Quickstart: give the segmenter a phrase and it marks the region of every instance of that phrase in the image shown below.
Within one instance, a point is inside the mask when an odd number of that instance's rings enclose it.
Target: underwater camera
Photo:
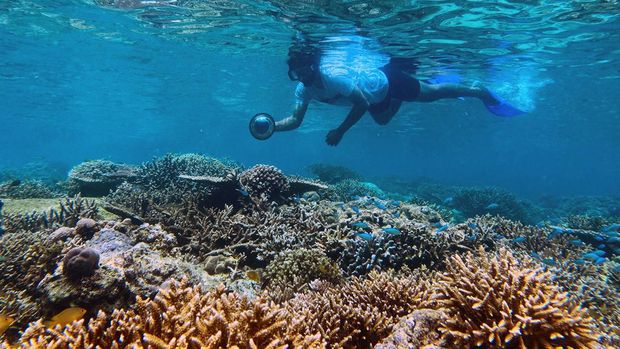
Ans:
[[[275,129],[275,122],[272,116],[266,113],[259,113],[254,115],[250,121],[249,126],[250,132],[255,139],[261,140],[265,140],[269,138],[273,133]]]

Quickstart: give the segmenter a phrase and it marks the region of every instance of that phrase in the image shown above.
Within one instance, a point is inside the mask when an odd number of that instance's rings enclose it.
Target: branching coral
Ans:
[[[341,277],[338,267],[319,249],[309,249],[301,248],[301,249],[281,251],[267,267],[264,274],[265,284],[269,290],[270,297],[278,301],[286,300],[292,297],[294,293],[302,291],[307,286],[309,282],[318,279],[333,282],[339,281]]]
[[[62,196],[62,194],[55,186],[47,185],[41,181],[37,180],[28,180],[23,182],[15,181],[11,181],[7,183],[0,184],[0,197],[21,199],[36,198],[52,198]]]
[[[369,348],[389,335],[394,324],[398,322],[399,318],[422,306],[428,298],[430,288],[429,283],[417,275],[403,276],[395,276],[388,273],[380,273],[372,272],[368,279],[354,278],[348,282],[341,285],[333,285],[323,282],[314,282],[312,291],[298,295],[287,303],[286,307],[292,316],[290,326],[297,333],[310,335],[320,331],[321,336],[328,341],[329,347],[346,348]]]
[[[73,227],[80,218],[96,218],[98,214],[98,207],[94,200],[83,199],[80,195],[71,198],[67,198],[59,202],[59,209],[53,208],[47,211],[41,212],[33,212],[29,214],[17,213],[4,213],[4,224],[7,232],[28,231],[34,231],[44,228],[50,228],[58,226],[68,226]]]
[[[325,164],[317,163],[319,164],[313,164],[308,167],[311,173],[316,176],[320,180],[327,183],[335,184],[344,180],[361,180],[361,176],[354,171],[342,166]]]
[[[524,221],[528,220],[523,204],[512,194],[499,188],[489,187],[483,188],[462,188],[453,196],[452,205],[463,213],[468,217],[473,217],[477,215],[482,215],[488,213],[500,215],[510,219]]]
[[[597,339],[592,320],[576,301],[551,283],[551,274],[533,266],[528,262],[521,263],[507,250],[501,249],[498,256],[490,258],[481,249],[479,257],[469,253],[464,257],[454,255],[448,263],[447,271],[441,275],[435,299],[438,307],[445,309],[450,317],[439,329],[444,333],[443,346],[453,348],[468,348],[472,347],[493,348],[537,348],[552,347],[575,348],[594,348]]]
[[[189,287],[184,283],[171,282],[168,289],[161,290],[154,300],[143,299],[139,298],[133,309],[116,311],[109,316],[101,312],[87,324],[82,320],[69,325],[62,331],[58,328],[45,330],[40,322],[32,324],[21,337],[20,343],[33,348],[67,347],[78,348],[227,348],[239,347],[246,348],[319,348],[323,347],[318,335],[303,336],[287,330],[287,315],[282,308],[261,297],[253,301],[235,294],[226,292],[223,285],[204,294],[198,287]]]

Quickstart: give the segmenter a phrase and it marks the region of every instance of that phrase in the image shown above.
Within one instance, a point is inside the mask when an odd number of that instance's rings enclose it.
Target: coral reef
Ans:
[[[98,206],[94,200],[83,199],[79,194],[71,198],[68,197],[60,201],[58,209],[52,208],[44,212],[39,212],[35,211],[29,214],[17,213],[4,213],[4,220],[5,230],[9,232],[28,231],[33,231],[44,228],[50,228],[60,226],[68,226],[73,227],[80,218],[97,218],[98,214]]]
[[[446,315],[443,311],[430,309],[420,309],[414,311],[401,319],[394,327],[391,334],[380,343],[373,348],[378,349],[420,348],[429,348],[426,344],[438,341],[441,335],[438,329],[439,324],[443,323],[447,320]]]
[[[337,184],[331,186],[328,194],[330,198],[335,201],[350,201],[363,196],[381,197],[385,197],[385,193],[377,186],[369,182],[362,182],[357,180],[347,179],[337,183]]]
[[[266,268],[264,274],[265,283],[271,298],[279,302],[292,298],[294,294],[303,291],[311,281],[318,279],[336,283],[341,279],[340,271],[335,263],[328,258],[321,250],[301,248],[294,250],[287,250],[280,252]]]
[[[465,257],[457,256],[451,258],[447,267],[447,271],[439,275],[440,279],[436,288],[437,294],[433,297],[440,309],[445,309],[450,318],[438,329],[443,333],[442,346],[457,348],[479,347],[486,348],[504,347],[509,348],[526,347],[531,348],[542,347],[590,348],[594,346],[598,338],[593,321],[574,299],[551,282],[551,274],[533,266],[526,261],[521,263],[507,250],[501,249],[498,256],[490,258],[480,249],[478,257],[468,253]]]
[[[307,167],[312,174],[322,181],[331,184],[336,184],[339,182],[346,180],[354,180],[358,181],[362,179],[360,175],[354,171],[342,166],[317,163],[319,164],[313,164]]]
[[[453,195],[451,205],[461,211],[468,217],[473,217],[477,215],[483,215],[487,213],[500,215],[513,220],[517,220],[525,222],[529,222],[527,215],[522,203],[518,201],[514,195],[504,190],[493,187],[485,187],[483,188],[462,188]]]
[[[132,166],[124,164],[119,164],[104,160],[94,160],[84,162],[73,167],[69,173],[69,177],[67,185],[70,194],[79,194],[89,197],[95,197],[107,195],[112,190],[125,181],[136,177],[135,168]]]
[[[185,283],[170,282],[166,289],[162,289],[153,300],[138,298],[134,308],[127,310],[117,310],[110,315],[100,312],[87,323],[83,320],[72,323],[62,331],[46,330],[40,322],[32,323],[22,336],[19,342],[35,348],[64,347],[93,347],[106,348],[123,347],[146,348],[228,348],[237,347],[260,348],[276,348],[289,346],[299,348],[321,348],[322,344],[318,335],[303,336],[287,331],[287,316],[280,307],[262,298],[251,300],[225,291],[225,287],[221,286],[204,293],[197,287],[190,287]]]
[[[51,198],[60,197],[64,195],[59,188],[55,187],[56,186],[46,184],[38,180],[27,180],[23,181],[17,180],[12,180],[1,184],[0,185],[0,197],[21,199],[32,198]]]
[[[241,173],[239,177],[239,182],[244,190],[251,196],[260,198],[264,200],[270,200],[276,198],[284,192],[288,190],[288,181],[285,175],[280,170],[273,166],[265,165],[257,165]]]
[[[368,348],[386,338],[400,318],[423,306],[428,300],[431,285],[419,275],[397,276],[386,273],[378,273],[374,272],[366,279],[353,277],[349,282],[339,285],[335,285],[324,282],[314,282],[311,291],[298,295],[286,304],[286,309],[294,316],[290,325],[294,332],[309,336],[318,331],[327,342],[329,347],[348,348]]]

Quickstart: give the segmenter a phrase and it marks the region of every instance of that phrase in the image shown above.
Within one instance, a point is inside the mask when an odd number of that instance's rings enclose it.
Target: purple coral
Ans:
[[[243,188],[249,195],[262,198],[271,199],[284,192],[289,188],[288,180],[284,174],[274,166],[264,165],[256,165],[240,174],[239,181]]]
[[[99,264],[99,256],[98,252],[91,248],[85,248],[77,247],[70,250],[63,259],[63,271],[64,275],[71,279],[79,279],[83,277],[93,275]]]

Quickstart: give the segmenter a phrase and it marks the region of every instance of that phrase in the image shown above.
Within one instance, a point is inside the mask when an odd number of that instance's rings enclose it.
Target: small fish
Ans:
[[[351,208],[355,213],[359,215],[360,213],[360,211],[359,207],[355,206],[351,206]]]
[[[583,265],[587,262],[583,259],[577,259],[573,261],[575,264],[579,265]]]
[[[575,240],[570,240],[570,244],[574,245],[575,246],[582,246],[586,244],[582,241],[578,239],[573,239]]]
[[[300,196],[294,195],[293,194],[292,199],[294,202],[299,204],[301,201],[302,200],[298,197]]]
[[[488,210],[493,210],[498,209],[500,205],[496,203],[493,203],[489,204],[489,205],[484,208]]]
[[[530,253],[530,255],[535,258],[540,259],[542,259],[542,257],[538,252],[534,251]]]
[[[600,250],[605,249],[606,247],[606,245],[604,244],[600,244],[596,247]]]
[[[469,235],[468,237],[467,235],[467,240],[471,241],[475,241],[477,239],[475,235]]]
[[[520,236],[515,238],[511,241],[515,243],[520,243],[526,241],[526,238],[522,236]]]
[[[607,260],[608,259],[604,257],[600,257],[595,261],[594,262],[595,265],[600,265],[606,262]]]
[[[242,196],[247,197],[249,196],[249,193],[245,190],[241,188],[239,188],[235,190],[238,191]]]
[[[443,202],[446,205],[450,205],[452,204],[454,200],[453,197],[448,197],[444,199]]]
[[[616,237],[611,237],[607,239],[607,243],[618,243],[620,242],[620,238]]]
[[[441,226],[434,232],[437,234],[438,234],[444,231],[449,228],[449,224],[446,224]]]
[[[351,198],[354,200],[358,200],[362,198],[358,195],[355,195]]]
[[[592,253],[598,256],[602,256],[601,257],[606,255],[606,252],[602,250],[599,249],[599,250],[592,251]]]
[[[362,233],[355,233],[355,236],[367,241],[371,241],[373,239],[373,235],[369,233],[365,232],[360,232]]]
[[[595,236],[594,240],[595,238],[595,240],[600,242],[605,240],[605,238],[601,236]]]
[[[378,208],[382,210],[386,210],[387,208],[384,204],[378,201],[374,201],[374,205]]]
[[[618,266],[617,264],[614,268],[614,271],[620,271],[620,264]]]
[[[592,253],[587,253],[582,256],[585,259],[595,261],[599,258],[602,257]]]
[[[365,222],[363,222],[359,221],[361,222],[356,222],[350,225],[353,227],[363,229],[369,228],[369,225]]]
[[[555,260],[552,258],[546,258],[542,260],[543,263],[550,266],[555,266],[556,264]]]
[[[69,324],[82,318],[86,312],[86,309],[78,307],[71,307],[66,309],[54,316],[48,321],[44,321],[44,325],[49,328],[53,328],[57,325],[63,327]]]
[[[603,228],[603,230],[601,231],[605,232],[620,231],[620,224],[616,223],[615,223]]]
[[[468,226],[471,229],[475,229],[479,226],[475,223],[468,223],[467,227]]]
[[[258,270],[247,270],[245,274],[248,279],[257,283],[261,283],[262,281],[262,273]]]
[[[397,200],[392,200],[390,203],[391,205],[396,206],[400,206],[401,204],[401,202]]]
[[[442,227],[442,224],[439,222],[435,223],[432,225],[437,228]]]
[[[15,322],[14,318],[8,316],[2,315],[0,315],[0,336]]]
[[[400,212],[393,212],[392,215],[393,217],[398,218],[400,217]]]
[[[401,233],[399,229],[394,227],[390,227],[386,228],[383,228],[382,231],[388,234],[393,235],[400,235],[400,233]]]

